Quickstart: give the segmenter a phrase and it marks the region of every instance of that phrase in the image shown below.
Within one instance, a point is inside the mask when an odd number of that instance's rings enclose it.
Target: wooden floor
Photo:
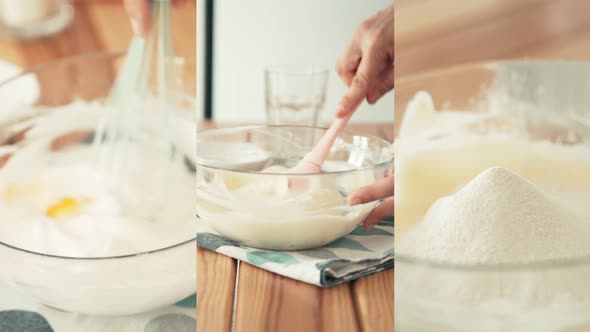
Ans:
[[[550,58],[590,60],[590,0],[474,0],[470,1],[458,0],[397,0],[396,5],[395,39],[396,65],[396,81],[406,76],[427,70],[468,62],[501,59],[524,58]],[[396,82],[396,89],[400,87]]]

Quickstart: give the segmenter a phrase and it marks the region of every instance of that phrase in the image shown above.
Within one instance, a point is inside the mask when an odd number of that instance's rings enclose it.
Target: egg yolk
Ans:
[[[81,208],[81,202],[73,198],[69,197],[64,197],[54,204],[49,207],[46,212],[46,215],[50,217],[55,219],[59,218],[70,217],[75,216],[80,214]]]

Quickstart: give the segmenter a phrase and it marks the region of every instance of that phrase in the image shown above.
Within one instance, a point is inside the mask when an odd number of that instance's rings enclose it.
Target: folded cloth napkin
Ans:
[[[393,216],[383,221],[371,230],[365,230],[360,226],[348,235],[320,248],[297,251],[276,251],[262,250],[243,246],[218,234],[202,221],[200,219],[197,236],[197,245],[204,248],[253,264],[263,269],[297,280],[323,287],[332,286],[346,282],[392,267],[394,263],[394,228]]]
[[[137,332],[194,332],[196,328],[196,296],[191,296],[179,302],[175,305],[150,312],[128,316],[108,317],[90,316],[60,311],[41,304],[34,299],[5,285],[0,282],[0,332],[15,332],[19,331],[34,332],[77,332],[81,331],[88,332],[122,331]]]

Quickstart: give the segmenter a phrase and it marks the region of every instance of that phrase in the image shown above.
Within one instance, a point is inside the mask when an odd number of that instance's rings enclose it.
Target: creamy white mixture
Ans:
[[[23,127],[34,126],[26,134],[18,149],[0,170],[0,241],[19,248],[46,254],[79,257],[101,257],[131,254],[163,248],[194,238],[196,229],[194,215],[194,175],[188,170],[183,157],[169,161],[148,144],[138,144],[127,152],[125,173],[116,177],[97,168],[96,150],[89,144],[74,144],[53,152],[51,146],[57,137],[74,131],[93,130],[101,113],[105,111],[100,105],[78,102],[52,111],[27,122]],[[195,144],[184,140],[189,139],[194,140],[194,127],[178,119],[176,123],[176,146],[193,160],[194,150],[183,150]],[[8,147],[5,151],[15,150]]]
[[[590,194],[590,187],[586,195],[579,194],[575,197],[542,189],[519,175],[501,167],[491,167],[475,177],[457,192],[436,201],[421,221],[417,223],[401,237],[396,246],[396,252],[403,255],[448,263],[463,264],[523,264],[548,260],[562,260],[590,256],[590,212],[586,207]]]
[[[395,142],[395,160],[396,236],[400,236],[413,224],[419,221],[437,199],[452,194],[484,170],[493,166],[504,167],[534,182],[550,189],[574,194],[581,191],[587,191],[590,186],[590,177],[588,173],[590,166],[590,144],[560,144],[559,139],[581,136],[570,135],[566,128],[558,128],[537,126],[535,135],[540,136],[547,135],[550,139],[530,139],[519,128],[519,119],[514,119],[506,114],[499,115],[481,112],[436,111],[429,93],[421,92],[409,103],[401,125],[399,136]]]
[[[573,197],[544,190],[517,174],[503,168],[493,167],[484,171],[454,194],[437,200],[423,219],[411,227],[396,243],[396,254],[443,264],[438,267],[398,260],[396,275],[397,324],[402,330],[415,331],[435,330],[448,332],[469,331],[587,331],[590,326],[590,286],[587,281],[590,274],[590,212],[586,207],[590,194]],[[467,265],[472,268],[449,266],[450,264]],[[499,264],[513,264],[500,268]]]
[[[206,183],[199,183],[197,203],[199,216],[211,225],[215,230],[228,237],[249,246],[277,250],[289,250],[319,247],[351,232],[366,216],[374,205],[368,204],[352,207],[347,205],[345,196],[362,186],[375,182],[372,170],[359,170],[339,176],[327,173],[307,176],[297,175],[287,176],[288,169],[280,166],[272,166],[259,173],[244,173],[216,170],[214,179]],[[356,169],[354,165],[345,162],[327,161],[322,169],[326,172]],[[289,181],[306,181],[306,189],[300,193],[289,189]]]

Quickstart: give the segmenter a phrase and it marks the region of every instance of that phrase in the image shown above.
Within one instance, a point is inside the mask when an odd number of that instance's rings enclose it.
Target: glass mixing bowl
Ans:
[[[175,303],[193,294],[196,288],[195,232],[186,236],[181,240],[143,252],[131,252],[110,257],[77,257],[53,255],[14,245],[11,237],[0,243],[0,283],[6,285],[35,298],[45,305],[71,312],[99,315],[119,315],[143,312]],[[50,140],[49,146],[43,145],[48,157],[30,168],[25,166],[22,172],[32,172],[63,158],[74,149],[88,146],[98,121],[93,122],[84,116],[78,116],[82,127],[78,128],[72,123],[54,123],[55,130],[39,130],[36,120],[40,117],[51,118],[56,108],[78,101],[101,103],[108,94],[124,59],[124,54],[100,53],[77,56],[38,66],[0,84],[0,94],[2,102],[2,112],[0,116],[0,167],[6,167],[11,159],[22,157],[30,146],[37,146],[44,140]],[[194,118],[195,66],[192,58],[178,56],[174,60],[178,67],[180,88],[176,93],[179,98],[178,116],[185,118],[188,124],[186,130],[193,150],[196,125]],[[194,179],[194,157],[186,159],[187,169]],[[32,229],[30,235],[43,240],[43,233],[34,235]],[[78,239],[83,241],[100,239]],[[57,220],[64,223],[69,220]],[[105,243],[113,239],[104,239]]]
[[[326,161],[324,172],[315,174],[285,174],[286,170],[294,166],[314,147],[325,131],[321,128],[292,126],[249,126],[205,131],[197,135],[197,214],[218,232],[228,238],[248,246],[274,250],[298,250],[318,247],[331,242],[349,233],[360,224],[376,203],[348,206],[346,200],[355,190],[393,174],[393,160],[390,148],[391,144],[383,139],[346,132],[340,135]],[[302,191],[288,189],[289,182],[301,184]]]
[[[541,260],[523,264],[454,264],[403,255],[396,251],[395,300],[396,331],[405,332],[431,331],[452,332],[524,331],[547,332],[573,332],[590,331],[590,256],[555,260]],[[503,62],[468,64],[429,72],[396,80],[396,141],[407,104],[421,90],[427,91],[432,95],[436,110],[449,109],[468,112],[502,110],[514,114],[519,114],[525,125],[521,127],[531,140],[547,140],[568,145],[590,146],[590,63],[551,61],[509,61]],[[437,164],[431,164],[431,172],[424,171],[423,177],[427,178],[436,172],[440,177],[453,176],[448,163],[481,163],[482,157],[465,155],[460,160],[447,160],[442,156]],[[522,167],[543,167],[538,159],[523,156],[519,161]],[[496,156],[485,156],[489,167],[496,166]],[[587,183],[590,172],[588,168],[586,176],[576,178],[579,184]],[[538,130],[545,126],[536,126],[546,120],[554,130]],[[396,197],[396,222],[400,221],[398,206]],[[559,169],[553,169],[554,175],[565,176]],[[396,196],[399,182],[404,179],[396,178]],[[400,242],[400,235],[396,232],[396,243]],[[403,156],[396,154],[396,161]]]

